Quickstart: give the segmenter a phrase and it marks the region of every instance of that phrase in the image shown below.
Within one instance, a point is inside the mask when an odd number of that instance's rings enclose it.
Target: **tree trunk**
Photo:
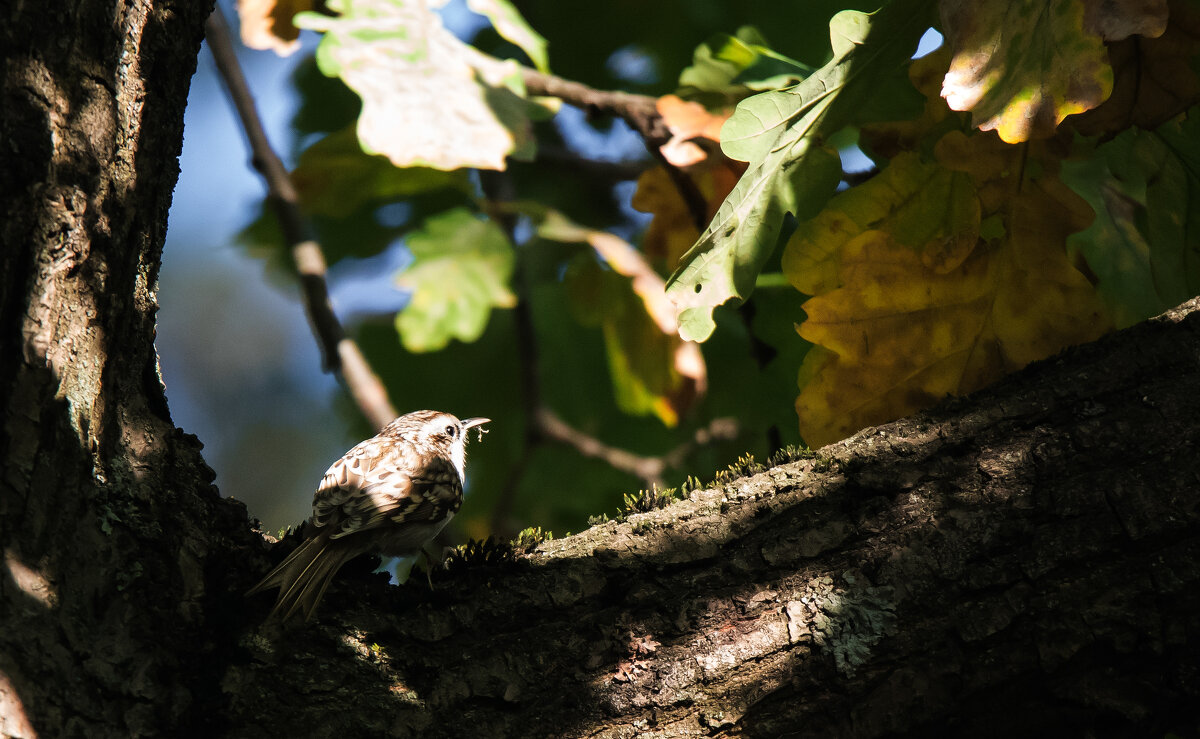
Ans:
[[[5,58],[0,137],[0,530],[0,734],[16,736],[674,736],[678,735],[815,736],[1090,734],[1160,736],[1200,730],[1200,466],[1195,451],[1200,413],[1200,302],[1034,366],[982,393],[828,447],[818,455],[692,492],[686,500],[521,552],[484,546],[433,581],[396,588],[352,570],[329,592],[316,624],[282,631],[261,625],[270,601],[240,595],[280,557],[253,531],[240,505],[218,498],[195,441],[170,423],[153,348],[154,289],[187,92],[207,6],[178,2],[116,3],[83,0],[54,7],[29,1],[10,8],[0,31]]]
[[[218,497],[196,440],[179,432],[170,422],[153,344],[156,282],[168,208],[177,176],[184,106],[210,2],[112,2],[7,2],[0,13],[0,48],[4,69],[0,93],[0,453],[0,734],[20,736],[158,736],[211,705],[216,688],[212,635],[221,633],[210,604],[231,548],[221,532],[247,540],[244,511]]]

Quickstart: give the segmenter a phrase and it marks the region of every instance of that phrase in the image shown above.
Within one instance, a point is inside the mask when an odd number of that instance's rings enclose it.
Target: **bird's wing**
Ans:
[[[412,444],[374,438],[361,443],[332,465],[326,473],[314,497],[312,523],[319,528],[331,525],[335,532],[330,537],[336,539],[389,523],[432,523],[442,521],[461,506],[461,480],[452,463],[443,457],[437,456],[422,466]]]
[[[391,514],[392,520],[397,523],[415,521],[441,521],[449,515],[457,512],[462,502],[462,480],[452,461],[440,455],[433,458],[411,476],[412,491],[408,497],[405,506]]]

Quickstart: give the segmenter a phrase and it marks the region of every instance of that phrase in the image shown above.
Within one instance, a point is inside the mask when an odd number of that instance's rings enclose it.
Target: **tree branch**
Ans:
[[[377,430],[396,417],[383,384],[371,368],[355,342],[347,336],[330,303],[326,277],[326,262],[311,225],[300,210],[298,196],[287,170],[271,145],[259,117],[254,100],[236,57],[229,28],[217,6],[205,23],[206,36],[216,64],[238,114],[252,151],[253,166],[262,176],[268,187],[268,200],[279,221],[299,278],[306,312],[323,356],[323,366],[326,371],[339,372],[359,408]]]
[[[647,142],[660,145],[671,139],[671,133],[657,110],[657,98],[618,91],[607,91],[597,90],[581,83],[522,67],[521,70],[527,93],[537,96],[556,97],[570,104],[588,111],[606,113],[622,118],[641,134]]]
[[[1035,364],[980,393],[830,445],[818,456],[711,486],[663,509],[628,515],[571,537],[544,542],[532,554],[492,552],[441,577],[435,590],[337,584],[319,627],[272,642],[248,633],[240,641],[249,652],[223,675],[231,720],[245,726],[269,724],[279,732],[450,737],[487,725],[492,736],[736,735],[749,737],[1022,736],[1066,726],[1066,733],[1158,736],[1193,724],[1200,687],[1193,678],[1200,653],[1200,506],[1195,493],[1200,461],[1192,450],[1200,441],[1200,298],[1158,319]]]
[[[610,161],[588,158],[575,153],[561,146],[538,142],[536,162],[568,169],[594,179],[614,181],[628,181],[638,179],[650,166],[646,160]]]

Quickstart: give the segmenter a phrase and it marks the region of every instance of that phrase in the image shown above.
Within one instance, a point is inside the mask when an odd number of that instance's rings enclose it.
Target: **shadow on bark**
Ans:
[[[696,493],[682,503],[543,544],[537,553],[506,566],[477,566],[437,577],[434,589],[343,584],[330,596],[320,625],[277,635],[250,630],[240,635],[240,658],[223,677],[230,736],[255,715],[260,724],[321,737],[351,730],[398,736],[455,736],[483,726],[491,736],[682,734],[765,736],[1008,735],[1088,731],[1099,737],[1193,731],[1200,629],[1200,466],[1194,454],[1200,405],[1196,315],[1180,324],[1155,322],[1034,366],[990,390],[827,447],[821,456]]]

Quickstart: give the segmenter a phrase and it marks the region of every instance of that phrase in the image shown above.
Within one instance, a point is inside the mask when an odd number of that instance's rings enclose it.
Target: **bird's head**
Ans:
[[[491,419],[483,418],[460,419],[451,414],[437,411],[424,410],[411,412],[396,419],[381,433],[401,437],[415,445],[420,449],[442,454],[451,458],[461,477],[464,473],[465,457],[465,447],[469,430],[487,424]],[[480,429],[480,436],[487,431]]]

